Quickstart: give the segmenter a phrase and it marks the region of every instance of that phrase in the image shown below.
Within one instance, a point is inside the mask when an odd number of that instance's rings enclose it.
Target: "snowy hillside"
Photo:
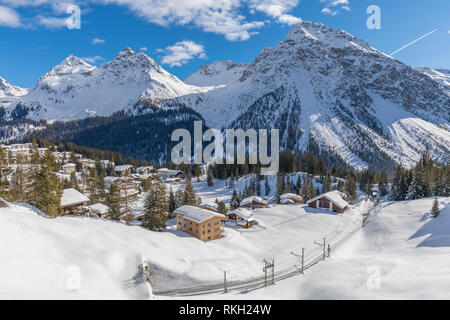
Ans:
[[[275,286],[244,292],[203,296],[206,299],[348,299],[450,299],[450,270],[448,266],[450,262],[450,198],[439,198],[441,214],[436,220],[429,215],[433,199],[382,203],[372,215],[365,228],[353,237],[327,260],[315,266],[301,275],[278,282]]]
[[[202,65],[197,72],[192,74],[183,81],[188,84],[199,86],[213,86],[226,85],[239,79],[248,65],[244,64],[237,64],[232,61],[219,61],[206,65]]]
[[[140,102],[155,106],[162,100],[192,93],[196,93],[207,90],[185,84],[176,77],[167,72],[152,59],[143,53],[137,53],[129,48],[125,48],[111,61],[100,67],[95,67],[72,55],[67,58],[49,72],[40,78],[35,87],[20,99],[20,106],[28,118],[53,120],[51,119],[66,120],[84,118],[91,115],[110,115],[117,111],[131,108]],[[11,102],[9,109],[14,110],[15,104]]]
[[[245,70],[242,77],[226,86],[206,93],[199,99],[186,101],[202,115],[211,127],[277,128],[281,129],[282,146],[290,149],[305,150],[311,138],[324,149],[334,152],[351,164],[361,167],[384,158],[408,165],[414,164],[427,144],[432,150],[433,156],[441,158],[449,152],[450,139],[449,128],[450,93],[442,84],[377,50],[364,41],[356,38],[344,31],[332,29],[317,23],[303,22],[293,27],[285,39],[275,47],[265,49]]]
[[[305,205],[282,206],[276,205],[270,208],[254,210],[254,216],[259,225],[250,229],[242,229],[233,222],[226,222],[224,238],[206,243],[177,230],[169,220],[168,229],[161,232],[153,232],[137,226],[131,226],[107,220],[82,217],[61,217],[54,219],[43,218],[34,208],[21,204],[11,204],[9,208],[0,208],[0,255],[9,257],[0,261],[0,299],[19,298],[100,299],[149,298],[149,292],[138,271],[138,267],[144,260],[149,262],[153,275],[154,292],[221,283],[223,274],[221,269],[228,269],[229,281],[248,280],[262,277],[261,262],[263,258],[276,258],[278,271],[295,270],[298,261],[290,252],[304,245],[311,254],[320,254],[320,248],[313,243],[325,237],[331,241],[338,238],[361,221],[361,213],[367,209],[368,202],[362,201],[343,214],[310,208]],[[211,203],[215,197],[229,200],[228,189],[221,183],[212,189],[206,187],[206,181],[193,184],[199,195]],[[79,289],[73,287],[78,276]]]

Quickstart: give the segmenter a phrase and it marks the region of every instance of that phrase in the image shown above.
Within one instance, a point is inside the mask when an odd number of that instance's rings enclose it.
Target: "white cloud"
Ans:
[[[324,14],[326,14],[334,16],[337,14],[337,11],[334,11],[327,7],[324,8],[320,11]]]
[[[36,16],[37,21],[37,25],[38,24],[47,28],[52,29],[58,29],[62,28],[67,27],[68,23],[67,18],[51,17],[44,16],[40,15]]]
[[[181,66],[187,63],[191,60],[195,58],[207,58],[205,51],[203,46],[192,41],[182,41],[174,44],[174,45],[166,47],[165,49],[158,49],[157,52],[163,52],[167,54],[162,58],[162,64],[167,64],[172,67],[175,66]]]
[[[144,46],[144,47],[139,48],[139,51],[148,51],[148,48]]]
[[[107,42],[103,39],[95,38],[92,40],[92,44],[94,45],[99,44],[104,44]]]
[[[325,14],[334,16],[339,13],[340,10],[349,11],[351,11],[350,6],[349,0],[320,0],[320,2],[325,3],[326,6],[320,11],[324,14]]]
[[[0,6],[0,27],[10,27],[14,28],[22,26],[21,25],[20,17],[18,13],[12,9],[9,8],[4,6]]]
[[[81,59],[90,64],[97,64],[99,62],[104,60],[104,58],[100,56],[96,55],[98,56],[86,57],[81,58]]]
[[[250,0],[249,6],[253,12],[256,11],[262,12],[276,20],[279,24],[280,23],[291,25],[302,22],[302,19],[286,13],[298,5],[299,0]]]

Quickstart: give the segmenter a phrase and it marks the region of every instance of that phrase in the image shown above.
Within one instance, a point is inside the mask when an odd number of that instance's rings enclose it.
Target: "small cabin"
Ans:
[[[255,223],[255,220],[252,212],[244,208],[240,208],[227,212],[227,218],[230,220],[236,221],[236,223],[240,226],[244,228],[248,228],[252,227]]]
[[[348,209],[349,203],[343,199],[346,199],[346,195],[342,192],[335,190],[320,195],[314,198],[307,201],[308,206],[318,209],[323,209],[334,212],[342,213]]]
[[[72,163],[68,163],[62,166],[63,172],[65,174],[70,174],[76,170],[76,165]]]
[[[258,208],[266,208],[268,207],[267,200],[260,198],[262,197],[255,196],[251,196],[253,197],[249,197],[242,200],[240,204],[240,207],[250,209],[252,210]]]
[[[83,214],[83,207],[89,202],[89,198],[75,189],[73,188],[63,189],[63,194],[61,198],[61,206],[63,210],[63,215],[74,214]]]
[[[97,203],[87,207],[88,211],[88,215],[91,217],[106,217],[109,213],[109,207],[101,203]]]
[[[131,174],[131,170],[133,166],[131,165],[120,165],[115,167],[115,171],[118,176],[129,176]]]
[[[304,203],[304,198],[299,195],[298,195],[291,193],[285,193],[287,194],[282,194],[280,197],[280,203],[283,204],[300,204]]]

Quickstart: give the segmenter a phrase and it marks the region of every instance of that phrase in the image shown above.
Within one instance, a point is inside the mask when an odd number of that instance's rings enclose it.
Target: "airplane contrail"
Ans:
[[[439,30],[437,29],[434,30],[426,34],[411,42],[397,50],[390,54],[389,56],[392,56],[402,50],[417,42],[426,37]]]

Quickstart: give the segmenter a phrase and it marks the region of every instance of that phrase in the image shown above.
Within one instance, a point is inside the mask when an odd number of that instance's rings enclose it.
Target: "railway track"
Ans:
[[[222,282],[217,284],[171,290],[161,291],[154,291],[152,294],[166,296],[196,296],[217,293],[224,293],[224,287]],[[259,288],[265,286],[265,282],[263,277],[262,277],[249,281],[243,281],[227,282],[227,292],[236,291],[244,291]],[[361,220],[356,227],[347,233],[343,237],[333,244],[330,245],[330,252],[334,252],[353,236],[363,228],[370,214],[376,207],[372,207],[367,213],[363,214]],[[275,274],[274,279],[275,282],[302,274],[302,270],[296,269],[291,271]],[[304,265],[303,271],[304,271],[324,260],[324,256],[322,252],[321,254],[306,262]]]

